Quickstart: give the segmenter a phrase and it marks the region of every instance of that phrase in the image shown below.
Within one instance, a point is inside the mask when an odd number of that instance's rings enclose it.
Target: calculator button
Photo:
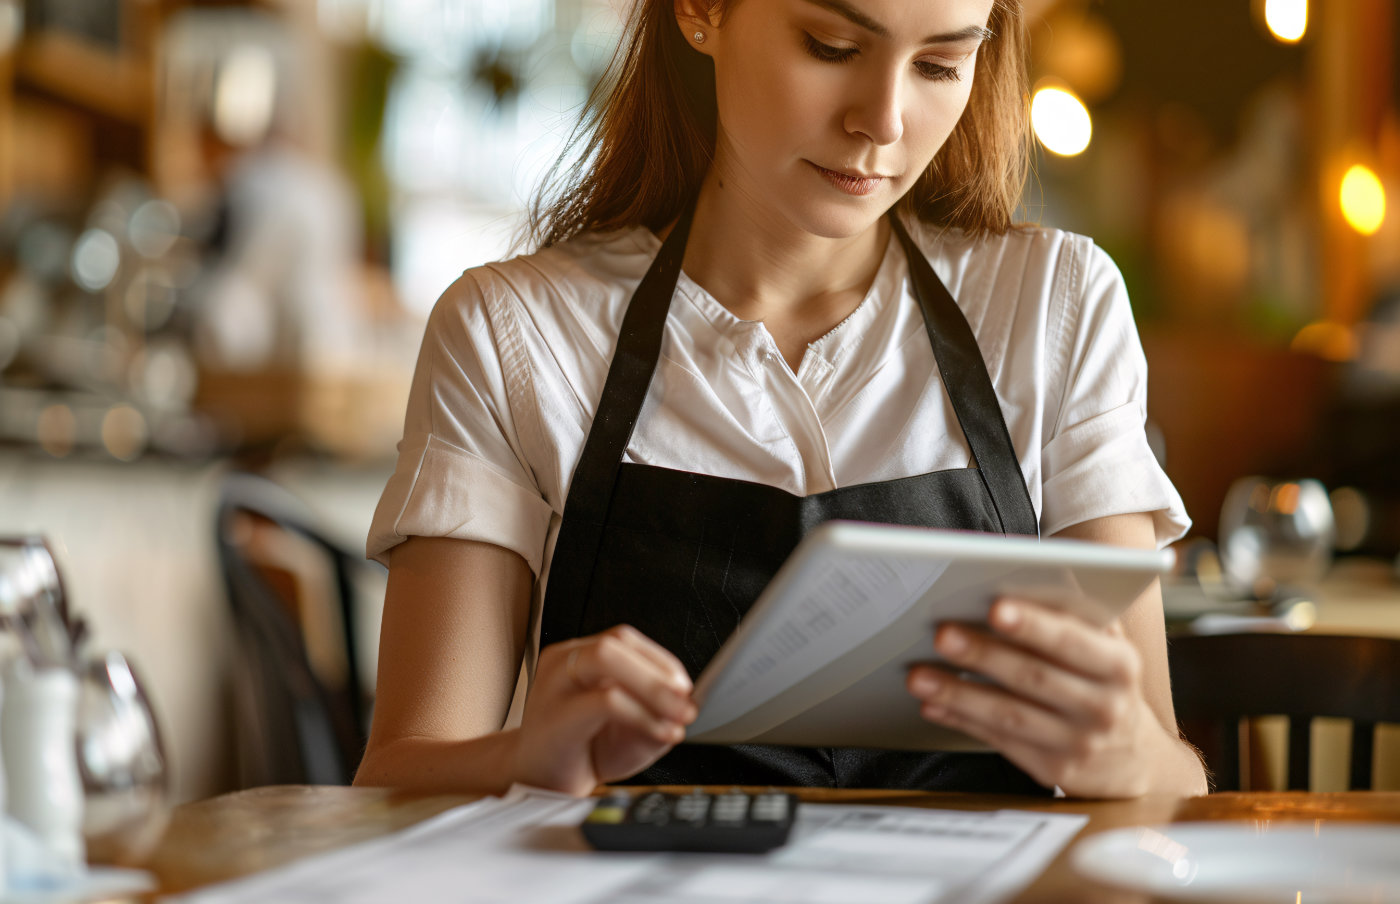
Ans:
[[[788,797],[784,794],[765,794],[756,796],[751,809],[750,818],[755,821],[765,821],[780,822],[787,819],[789,810]]]
[[[594,823],[619,824],[623,822],[626,814],[626,808],[599,803],[587,816],[587,821]]]
[[[637,823],[651,825],[664,825],[670,821],[671,811],[671,804],[665,794],[654,792],[641,797],[634,806],[631,812],[632,820]]]
[[[624,791],[616,791],[601,797],[585,819],[590,823],[611,824],[619,824],[625,821],[627,810],[631,802],[631,794]]]
[[[676,799],[674,809],[675,819],[682,821],[696,823],[703,823],[709,813],[712,799],[710,795],[702,794],[691,794]]]
[[[723,794],[716,798],[711,813],[711,820],[716,823],[733,824],[742,824],[748,814],[749,799],[745,794]]]

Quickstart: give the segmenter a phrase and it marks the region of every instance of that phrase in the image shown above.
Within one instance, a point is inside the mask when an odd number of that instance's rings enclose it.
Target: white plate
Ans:
[[[1079,873],[1101,882],[1171,898],[1265,902],[1400,902],[1400,826],[1348,824],[1181,823],[1107,831],[1083,840],[1071,851],[1071,862]]]

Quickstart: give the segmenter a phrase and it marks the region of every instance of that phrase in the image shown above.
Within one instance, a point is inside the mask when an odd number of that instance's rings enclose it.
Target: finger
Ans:
[[[1098,724],[1105,716],[1103,701],[1112,695],[1103,686],[1063,667],[1039,654],[989,635],[957,625],[947,624],[940,626],[935,642],[936,647],[948,662],[986,677],[1012,692],[1081,722]]]
[[[649,734],[641,733],[619,723],[614,722],[595,735],[589,748],[595,774],[599,781],[606,783],[629,778],[656,761],[675,745],[670,741],[658,742]]]
[[[693,684],[687,670],[683,664],[671,651],[630,625],[623,624],[604,633],[614,634],[631,645],[642,655],[673,676],[677,688],[682,692],[688,694],[693,690]]]
[[[1000,741],[1028,743],[1041,748],[1069,750],[1083,733],[1083,729],[1061,715],[995,687],[959,678],[946,671],[929,666],[919,666],[911,670],[907,683],[908,689],[921,702],[921,713],[925,718],[947,724],[950,718],[961,724],[975,724],[984,733],[993,733]]]
[[[1075,616],[1026,601],[1003,599],[994,604],[989,622],[996,632],[1022,646],[1087,677],[1127,684],[1135,682],[1138,676],[1137,661],[1120,633],[1116,635],[1095,627]]]
[[[576,648],[577,652],[569,651],[575,658],[572,676],[582,688],[589,689],[600,686],[618,686],[657,716],[688,724],[695,716],[695,707],[686,691],[678,688],[671,672],[656,665],[652,659],[642,654],[631,640],[606,631]]]
[[[593,704],[606,714],[608,723],[636,733],[660,745],[674,745],[684,739],[684,727],[677,722],[657,715],[619,686],[598,688],[589,695]]]
[[[655,714],[616,683],[598,686],[577,695],[560,713],[555,726],[564,736],[595,737],[611,728],[634,733],[656,743],[669,744],[684,736],[684,728],[679,723]]]

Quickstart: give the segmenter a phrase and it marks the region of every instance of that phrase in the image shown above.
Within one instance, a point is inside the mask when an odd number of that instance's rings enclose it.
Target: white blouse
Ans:
[[[536,617],[571,477],[584,445],[628,301],[661,246],[651,230],[639,228],[579,237],[550,249],[468,271],[446,291],[431,314],[415,373],[395,472],[387,484],[369,531],[367,555],[387,564],[388,549],[411,536],[446,536],[494,543],[519,553],[534,571]],[[845,321],[810,345],[793,374],[762,322],[740,320],[682,272],[667,320],[660,361],[627,453],[628,461],[768,484],[798,495],[970,465],[970,453],[942,385],[899,243],[893,235],[867,297]],[[984,239],[914,226],[910,231],[965,314],[984,355],[1044,536],[1098,516],[1152,512],[1159,546],[1181,537],[1189,525],[1181,499],[1155,460],[1145,437],[1146,365],[1121,277],[1109,257],[1085,237],[1050,229],[1023,229]]]

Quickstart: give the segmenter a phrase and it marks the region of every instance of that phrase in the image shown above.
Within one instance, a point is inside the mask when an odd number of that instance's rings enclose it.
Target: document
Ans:
[[[723,725],[801,682],[847,651],[869,640],[915,605],[947,566],[947,561],[874,559],[856,554],[831,553],[792,574],[786,594],[795,601],[787,608],[775,608],[764,631],[755,633],[750,644],[735,647],[725,662],[711,664],[717,677],[706,689],[704,719],[693,732],[703,732],[706,725]]]
[[[447,812],[395,835],[302,861],[251,877],[164,900],[188,904],[263,904],[270,901],[312,904],[378,904],[385,901],[449,901],[471,904],[789,904],[994,904],[1016,893],[1036,877],[1088,820],[1085,816],[1014,811],[968,812],[867,805],[801,804],[789,845],[765,855],[601,853],[588,849],[577,827],[595,802],[527,789],[514,789],[506,797],[485,799]]]
[[[923,719],[904,682],[910,664],[936,660],[931,639],[936,625],[944,620],[984,622],[991,603],[999,597],[1030,599],[1077,614],[1095,624],[1107,623],[1171,565],[1171,553],[1078,542],[830,521],[808,533],[698,679],[695,694],[701,710],[685,736],[689,743],[755,743],[803,746],[853,746],[915,750],[974,750],[985,746],[966,735]]]

